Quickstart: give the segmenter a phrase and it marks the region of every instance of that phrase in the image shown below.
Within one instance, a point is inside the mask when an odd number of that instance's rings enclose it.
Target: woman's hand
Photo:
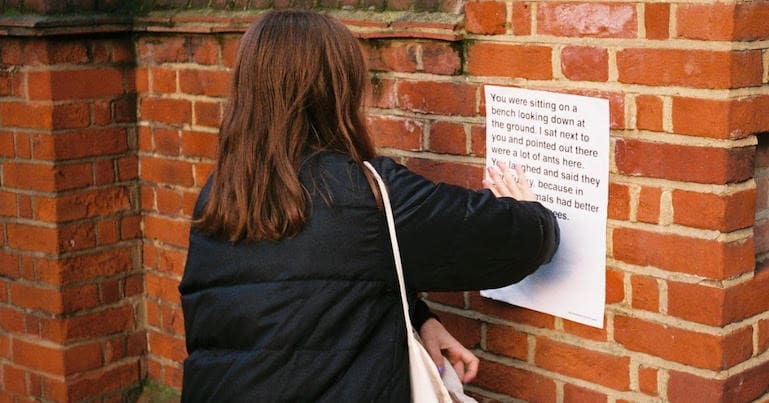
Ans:
[[[425,348],[442,373],[444,360],[442,354],[443,352],[451,363],[460,379],[463,383],[467,383],[473,380],[477,375],[479,364],[479,359],[452,336],[438,320],[430,317],[421,327],[419,331],[420,337]]]
[[[489,178],[483,180],[484,187],[491,190],[497,197],[511,197],[517,200],[530,201],[536,201],[536,196],[531,189],[529,183],[521,166],[515,166],[515,174],[509,167],[499,161],[496,167],[488,167],[487,169]]]

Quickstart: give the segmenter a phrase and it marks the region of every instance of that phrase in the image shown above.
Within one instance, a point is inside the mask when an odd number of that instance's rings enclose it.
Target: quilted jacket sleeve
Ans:
[[[554,214],[538,202],[517,201],[511,198],[498,198],[487,190],[475,191],[443,183],[436,184],[385,157],[380,157],[373,161],[388,187],[393,207],[406,280],[409,288],[420,291],[448,291],[496,288],[518,282],[552,259],[559,245],[559,228]]]

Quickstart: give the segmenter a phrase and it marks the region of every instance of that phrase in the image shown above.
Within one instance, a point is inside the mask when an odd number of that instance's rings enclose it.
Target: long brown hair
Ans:
[[[316,151],[326,150],[344,153],[360,164],[376,155],[363,118],[363,104],[368,75],[364,57],[358,43],[347,28],[332,17],[310,11],[283,10],[270,12],[253,24],[242,38],[233,72],[230,97],[226,106],[219,136],[218,157],[207,202],[194,225],[205,232],[226,236],[231,240],[275,240],[296,235],[307,221],[309,198],[299,179],[298,170],[303,158]]]

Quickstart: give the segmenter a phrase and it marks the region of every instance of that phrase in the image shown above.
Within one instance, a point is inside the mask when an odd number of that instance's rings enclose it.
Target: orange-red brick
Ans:
[[[654,223],[659,222],[661,205],[661,195],[662,193],[660,188],[642,187],[639,196],[637,210],[637,220],[641,222]]]
[[[617,52],[617,68],[619,75],[618,79],[622,83],[661,86],[680,86],[697,88],[724,89],[757,85],[761,85],[763,70],[760,52],[754,51],[725,51],[668,49],[650,48],[629,48]]]
[[[188,124],[192,122],[192,104],[189,100],[158,98],[143,98],[140,103],[140,119],[145,120],[169,124]]]
[[[644,3],[644,25],[646,32],[646,38],[651,39],[667,39],[669,36],[670,4],[666,3]]]
[[[674,213],[673,219],[675,223],[698,228],[713,229],[728,232],[753,225],[755,220],[755,210],[756,192],[754,188],[727,195],[720,195],[681,190],[674,190],[672,194],[673,209]]]
[[[490,352],[510,357],[522,361],[526,361],[528,356],[528,350],[529,346],[527,334],[510,327],[490,324],[487,325],[486,342],[486,349]]]
[[[631,350],[653,355],[668,360],[705,369],[718,370],[724,369],[743,361],[752,355],[752,329],[748,327],[738,329],[727,335],[719,336],[687,330],[667,325],[647,321],[643,319],[617,315],[614,320],[615,338],[618,343]]]
[[[725,148],[717,148],[647,142],[636,140],[625,139],[616,141],[615,146],[615,159],[619,172],[630,175],[643,176],[701,183],[721,184],[744,181],[753,176],[753,147]]]
[[[422,150],[423,127],[420,123],[411,119],[395,117],[370,115],[368,118],[368,123],[371,129],[371,135],[375,144],[379,147],[390,147],[405,150]]]
[[[585,346],[577,346],[555,341],[545,337],[538,337],[536,342],[535,357],[535,364],[540,368],[606,386],[616,390],[628,390],[630,386],[629,372],[630,358],[598,351],[591,350]]]
[[[769,362],[765,362],[756,366],[737,373],[724,380],[710,377],[704,377],[677,371],[670,371],[668,383],[668,397],[671,402],[685,402],[694,401],[706,403],[733,402],[750,402],[769,393],[769,385],[766,381],[769,377]]]
[[[642,130],[663,131],[663,104],[662,99],[657,96],[651,95],[640,95],[636,97],[636,127]]]
[[[710,4],[682,4],[677,7],[676,12],[676,29],[679,37],[706,40],[730,40],[734,37],[735,23],[735,4],[719,3],[714,3]]]
[[[654,312],[658,312],[660,307],[660,295],[658,281],[656,278],[637,275],[631,276],[632,297],[631,306],[634,308]]]
[[[744,240],[725,242],[687,237],[680,235],[650,232],[636,229],[624,228],[615,228],[613,232],[613,254],[614,258],[636,265],[644,266],[648,265],[672,271],[693,274],[715,279],[725,279],[752,270],[754,265],[753,244],[750,240]]]
[[[470,45],[467,51],[467,72],[472,75],[481,76],[497,76],[515,78],[523,78],[535,80],[548,80],[552,78],[552,49],[546,46],[532,45],[523,45],[488,43],[478,43]]]
[[[543,375],[525,370],[508,366],[502,364],[481,359],[480,364],[479,373],[474,383],[483,388],[497,391],[517,398],[525,401],[540,402],[551,402],[556,401],[556,386],[555,381]]]
[[[531,35],[532,31],[531,16],[531,3],[520,1],[514,1],[512,7],[512,30],[515,35]]]

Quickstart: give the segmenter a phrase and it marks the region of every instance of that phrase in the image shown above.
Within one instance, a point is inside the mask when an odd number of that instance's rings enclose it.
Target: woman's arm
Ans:
[[[407,286],[415,291],[441,291],[476,290],[502,287],[519,281],[551,259],[557,248],[559,237],[558,225],[554,214],[538,202],[515,199],[511,197],[498,197],[489,189],[477,191],[442,183],[436,184],[387,158],[379,158],[373,162],[387,184],[394,212]]]

